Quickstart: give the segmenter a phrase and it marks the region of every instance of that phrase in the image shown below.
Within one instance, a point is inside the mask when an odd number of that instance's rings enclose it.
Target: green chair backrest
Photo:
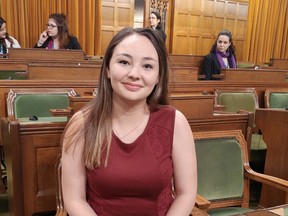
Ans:
[[[13,105],[15,118],[23,118],[30,117],[34,115],[38,117],[49,117],[53,116],[51,115],[49,110],[52,109],[63,109],[69,106],[69,99],[68,94],[63,93],[61,94],[50,94],[46,93],[48,94],[26,94],[28,95],[23,94],[16,97]]]
[[[223,92],[219,95],[218,99],[218,103],[221,105],[225,106],[225,111],[229,112],[233,112],[236,113],[240,110],[247,110],[247,111],[255,113],[256,105],[255,99],[252,93],[246,92]]]
[[[14,70],[16,71],[0,71],[0,79],[6,79],[19,80],[23,80],[28,79],[28,76],[26,71],[20,71]]]
[[[241,199],[243,195],[244,187],[244,176],[241,147],[238,141],[234,138],[226,137],[228,138],[209,138],[195,139],[195,141],[197,160],[198,184],[197,193],[207,199],[213,202],[213,200],[234,199]]]
[[[274,92],[270,94],[270,100],[269,98],[270,108],[288,108],[288,91],[287,93],[283,92]]]

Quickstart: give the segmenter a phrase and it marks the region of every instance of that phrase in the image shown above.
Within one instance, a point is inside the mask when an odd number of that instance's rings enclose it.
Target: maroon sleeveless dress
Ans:
[[[114,133],[113,135],[108,163],[107,167],[102,166],[92,170],[86,170],[87,176],[87,187],[86,192],[88,202],[94,210],[100,216],[165,216],[173,201],[172,192],[172,178],[173,174],[172,153],[172,148],[175,117],[175,109],[169,106],[163,106],[158,110],[150,114],[148,123],[143,133],[131,144],[124,144]]]

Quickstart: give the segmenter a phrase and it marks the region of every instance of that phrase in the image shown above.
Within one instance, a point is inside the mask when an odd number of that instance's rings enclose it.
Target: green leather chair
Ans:
[[[197,189],[196,206],[202,210],[203,200],[206,200],[208,204],[208,209],[206,206],[209,215],[214,216],[225,216],[236,215],[253,210],[249,208],[249,192],[250,180],[256,181],[276,187],[288,194],[288,181],[255,172],[250,168],[248,158],[247,144],[241,130],[228,130],[226,131],[198,132],[194,132],[195,145],[197,160],[198,186]]]
[[[28,79],[28,72],[26,71],[10,70],[0,70],[0,79],[15,80],[23,80]]]
[[[11,89],[8,95],[7,100],[7,106],[8,116],[12,116],[17,119],[22,118],[28,118],[32,116],[41,117],[52,117],[51,112],[50,114],[50,109],[66,109],[69,105],[69,95],[74,96],[77,94],[73,89],[52,89],[47,88],[41,89],[34,88],[32,89]]]
[[[241,110],[245,110],[254,113],[257,108],[259,108],[258,97],[257,93],[255,88],[247,88],[243,89],[239,88],[227,88],[223,89],[214,89],[215,98],[215,102],[216,106],[220,105],[224,107],[224,111],[229,112],[236,113]],[[248,143],[248,148],[250,155],[250,163],[252,167],[259,172],[263,172],[264,170],[265,159],[267,146],[266,145],[262,138],[262,133],[261,135],[254,124],[254,126],[251,141],[251,143]]]
[[[269,88],[271,89],[266,89],[265,92],[264,100],[265,102],[265,108],[275,108],[284,109],[288,108],[288,91],[287,89],[283,89]]]

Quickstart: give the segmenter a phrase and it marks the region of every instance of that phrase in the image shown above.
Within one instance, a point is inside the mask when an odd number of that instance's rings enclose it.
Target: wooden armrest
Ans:
[[[52,116],[59,117],[59,116],[63,117],[67,116],[65,117],[71,117],[74,113],[74,109],[70,107],[68,107],[64,109],[50,109],[50,114],[51,112]]]
[[[214,105],[214,110],[217,111],[224,111],[225,110],[225,106],[223,105]]]
[[[209,216],[208,213],[207,213],[200,209],[196,207],[195,206],[192,210],[191,214],[189,215],[196,216]]]
[[[245,165],[245,176],[250,179],[256,181],[263,183],[279,189],[285,192],[286,194],[287,199],[288,199],[288,181],[283,179],[278,178],[273,176],[268,175],[259,173],[252,170],[249,165]]]
[[[196,202],[195,206],[201,210],[205,212],[207,212],[209,207],[211,203],[211,202],[207,200],[203,197],[201,195],[197,194],[196,197]]]

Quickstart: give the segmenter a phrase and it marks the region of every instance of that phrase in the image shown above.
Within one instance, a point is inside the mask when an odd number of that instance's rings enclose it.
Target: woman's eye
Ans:
[[[153,66],[149,64],[145,64],[143,67],[146,69],[152,69],[153,67]]]
[[[119,63],[124,65],[128,65],[130,63],[128,61],[124,60],[120,60]]]

